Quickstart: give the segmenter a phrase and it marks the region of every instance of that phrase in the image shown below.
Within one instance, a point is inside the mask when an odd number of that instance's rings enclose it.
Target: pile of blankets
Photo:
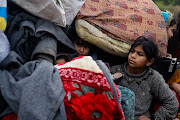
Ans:
[[[4,120],[9,120],[13,115],[15,120],[58,120],[75,119],[74,115],[70,114],[72,109],[76,103],[73,103],[77,100],[87,102],[91,106],[95,105],[96,102],[100,100],[106,100],[106,102],[99,104],[94,109],[78,106],[89,112],[85,116],[81,116],[79,110],[84,110],[82,109],[73,109],[77,119],[82,119],[91,117],[101,119],[105,118],[110,119],[112,118],[121,120],[125,119],[121,104],[118,100],[121,96],[116,87],[111,79],[111,76],[107,67],[101,60],[96,62],[90,57],[77,58],[66,64],[54,66],[52,62],[54,63],[57,52],[57,44],[60,43],[58,47],[69,49],[74,55],[75,49],[73,43],[67,36],[61,27],[56,25],[49,21],[33,15],[16,5],[10,0],[8,0],[7,12],[8,24],[5,33],[10,44],[10,50],[8,55],[4,58],[0,64],[0,117]],[[53,58],[53,62],[47,59],[40,60],[36,57],[40,54]],[[93,99],[90,101],[84,101],[84,98]],[[78,90],[69,89],[69,85]],[[105,105],[112,109],[107,109],[103,108]],[[75,104],[67,104],[70,102]],[[97,107],[99,110],[95,111]]]

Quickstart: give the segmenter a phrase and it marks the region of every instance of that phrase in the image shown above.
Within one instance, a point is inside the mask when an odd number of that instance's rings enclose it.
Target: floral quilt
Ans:
[[[78,19],[83,19],[89,22],[98,28],[109,36],[115,39],[119,40],[132,44],[136,38],[140,36],[144,36],[148,38],[151,38],[157,45],[159,49],[160,55],[161,57],[165,57],[167,52],[167,37],[166,26],[162,15],[160,10],[152,0],[86,0],[84,4],[81,8],[77,16]]]
[[[79,57],[74,59],[70,62],[63,64],[56,65],[55,67],[59,69],[60,76],[62,80],[64,88],[66,92],[65,98],[64,101],[66,112],[68,120],[95,120],[93,119],[100,120],[123,120],[125,119],[123,111],[121,107],[119,107],[118,103],[115,98],[114,94],[108,82],[103,74],[103,73],[94,60],[89,56],[85,56],[83,57]],[[119,96],[120,98],[120,93]]]

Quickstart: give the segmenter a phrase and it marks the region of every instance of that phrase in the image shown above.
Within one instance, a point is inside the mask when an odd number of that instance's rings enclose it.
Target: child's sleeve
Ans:
[[[152,91],[155,96],[159,98],[160,102],[162,102],[162,104],[159,108],[155,113],[154,116],[155,119],[165,120],[165,119],[169,120],[175,118],[176,115],[178,110],[179,104],[174,92],[169,88],[168,84],[166,84],[164,78],[160,75],[154,75],[159,77],[155,78],[154,78],[152,85]],[[155,73],[158,74],[160,73]]]
[[[7,24],[7,0],[1,0],[0,5],[0,29],[3,31],[5,31]]]

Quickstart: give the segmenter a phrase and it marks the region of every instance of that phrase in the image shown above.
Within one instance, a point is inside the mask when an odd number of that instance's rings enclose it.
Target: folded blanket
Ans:
[[[105,51],[111,54],[116,55],[123,57],[127,57],[128,51],[129,53],[130,46],[131,45],[125,42],[114,39],[108,36],[104,33],[98,29],[97,28],[86,21],[82,19],[78,19],[80,20],[76,20],[76,31],[80,38],[90,43],[91,43]]]
[[[67,62],[63,64],[56,65],[55,67],[59,69],[59,72],[61,77],[66,94],[64,100],[66,111],[66,113],[68,120],[89,120],[93,119],[102,120],[110,120],[115,119],[120,120],[124,120],[124,114],[120,102],[119,104],[116,98],[117,92],[118,92],[120,98],[120,95],[116,86],[116,91],[113,91],[113,87],[115,88],[114,84],[112,84],[112,79],[110,84],[103,73],[107,71],[102,72],[102,71],[98,66],[96,62],[89,56],[85,56],[83,57],[78,57],[74,59],[70,62]],[[101,64],[100,63],[101,68],[103,68]]]
[[[59,72],[50,62],[43,60],[45,61],[40,62],[36,60],[25,63],[21,57],[13,51],[11,51],[8,55],[2,62],[0,65],[1,70],[0,71],[0,77],[1,75],[0,84],[0,92],[10,108],[12,109],[11,112],[15,112],[18,116],[18,120],[64,120],[68,119],[66,117],[64,105],[64,99],[65,93],[61,79],[59,76]],[[5,110],[7,112],[0,113],[0,117],[10,112]]]
[[[166,27],[161,11],[152,0],[107,0],[86,0],[85,4],[81,7],[80,11],[77,16],[78,19],[83,19],[89,22],[94,24],[102,29],[102,31],[105,31],[107,35],[115,39],[116,39],[132,44],[136,38],[140,36],[144,36],[153,40],[157,45],[159,49],[160,55],[161,57],[165,57],[167,52],[167,34]]]

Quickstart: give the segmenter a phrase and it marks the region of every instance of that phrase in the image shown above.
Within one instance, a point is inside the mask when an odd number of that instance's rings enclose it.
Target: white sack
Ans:
[[[11,0],[15,3],[24,9],[32,14],[41,18],[46,19],[56,24],[57,25],[64,27],[71,24],[78,12],[83,4],[84,4],[85,0]]]

